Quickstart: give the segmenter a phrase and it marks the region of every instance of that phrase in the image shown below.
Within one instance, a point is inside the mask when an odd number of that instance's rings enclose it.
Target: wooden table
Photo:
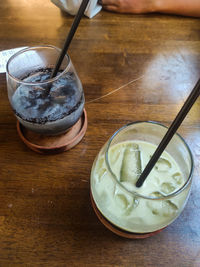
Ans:
[[[71,150],[60,154],[47,156],[38,154],[26,147],[19,137],[16,130],[16,122],[7,97],[6,80],[5,73],[0,75],[0,142],[1,146],[0,153],[0,266],[138,266],[172,266],[195,267],[200,266],[200,147],[200,98],[195,104],[183,123],[179,131],[191,148],[195,160],[194,181],[190,198],[181,216],[173,223],[159,234],[144,240],[131,240],[120,237],[107,230],[98,220],[91,206],[89,194],[91,166],[98,151],[112,133],[124,124],[138,120],[151,120],[158,121],[166,125],[170,124],[200,76],[200,24],[198,19],[163,15],[128,15],[109,13],[102,11],[92,19],[83,18],[70,48],[69,53],[83,84],[86,100],[85,106],[88,116],[88,128],[85,136],[81,142]],[[31,46],[41,44],[50,44],[61,47],[74,18],[62,12],[49,1],[29,0],[3,0],[0,9],[0,50],[23,46]]]

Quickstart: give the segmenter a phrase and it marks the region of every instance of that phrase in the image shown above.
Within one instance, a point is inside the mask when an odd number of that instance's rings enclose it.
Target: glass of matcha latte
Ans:
[[[114,232],[123,236],[133,238],[140,238],[147,237],[156,233],[167,226],[175,220],[183,210],[189,195],[192,181],[193,163],[192,155],[188,146],[180,135],[175,134],[141,187],[136,187],[135,185],[139,177],[165,134],[168,128],[158,123],[157,122],[136,122],[126,125],[113,134],[113,135],[103,147],[97,156],[93,164],[91,174],[91,195],[92,203],[96,213],[105,226]]]

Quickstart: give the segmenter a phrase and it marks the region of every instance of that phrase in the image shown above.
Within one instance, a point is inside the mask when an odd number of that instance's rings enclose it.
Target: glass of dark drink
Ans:
[[[67,132],[80,118],[83,112],[85,100],[82,85],[70,58],[67,54],[65,56],[56,77],[50,78],[57,59],[61,51],[60,49],[53,46],[38,46],[36,47],[29,47],[18,52],[10,58],[7,64],[7,83],[8,97],[12,108],[18,120],[22,126],[31,131],[44,135],[58,135]]]

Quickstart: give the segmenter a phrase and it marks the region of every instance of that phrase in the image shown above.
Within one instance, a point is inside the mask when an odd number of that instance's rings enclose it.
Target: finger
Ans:
[[[116,0],[98,0],[98,4],[103,6],[112,5],[116,5]]]
[[[110,11],[117,12],[118,12],[117,6],[113,5],[106,5],[104,6],[103,4],[103,9]]]

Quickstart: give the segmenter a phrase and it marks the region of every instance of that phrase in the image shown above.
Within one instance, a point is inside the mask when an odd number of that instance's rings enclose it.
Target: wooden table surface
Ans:
[[[103,11],[92,19],[83,18],[69,49],[69,53],[83,84],[86,100],[85,106],[88,116],[88,129],[82,141],[70,151],[55,155],[46,156],[35,153],[25,146],[16,132],[16,122],[7,97],[6,80],[5,73],[0,74],[0,215],[0,266],[134,266],[160,266],[181,267],[200,266],[200,99],[197,100],[179,130],[191,148],[195,160],[194,180],[190,198],[181,216],[161,233],[144,240],[131,240],[120,237],[107,230],[98,220],[91,206],[89,194],[91,166],[98,151],[115,130],[127,123],[138,120],[154,120],[169,126],[200,76],[200,19],[165,15],[127,15],[110,13]],[[3,0],[0,6],[0,50],[23,46],[32,46],[42,44],[49,44],[61,47],[74,18],[62,12],[49,1],[31,0]]]

